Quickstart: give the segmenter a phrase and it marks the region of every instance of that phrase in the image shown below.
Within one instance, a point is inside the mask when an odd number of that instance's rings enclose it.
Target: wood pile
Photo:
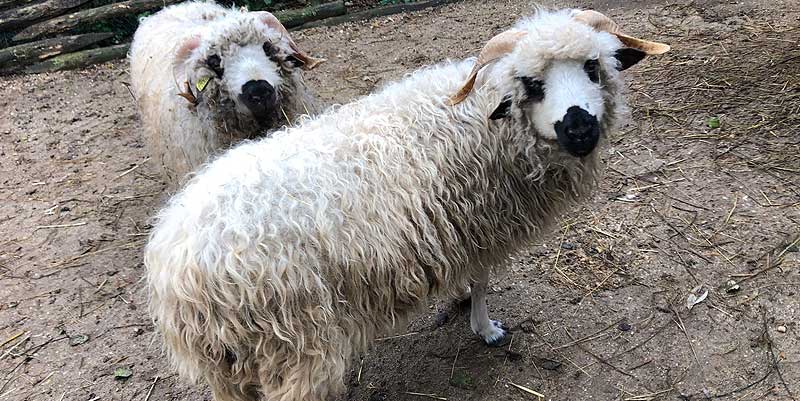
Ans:
[[[21,73],[38,73],[80,68],[95,64],[125,57],[129,48],[130,36],[121,38],[113,32],[87,32],[114,18],[126,17],[134,19],[144,13],[152,13],[166,6],[184,0],[126,0],[98,6],[92,6],[97,1],[89,0],[0,0],[0,39],[6,39],[0,43],[0,74]],[[313,26],[338,24],[343,22],[354,21],[445,4],[456,0],[431,0],[389,5],[348,14],[343,0],[295,0],[291,3],[304,7],[291,9],[269,9],[288,29],[300,29]]]

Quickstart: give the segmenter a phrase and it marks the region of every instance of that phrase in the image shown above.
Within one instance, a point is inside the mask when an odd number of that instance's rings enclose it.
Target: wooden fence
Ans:
[[[129,0],[93,7],[92,0],[0,0],[0,32],[7,46],[0,49],[0,74],[48,72],[82,67],[125,57],[129,48],[130,37],[119,38],[113,32],[86,32],[86,28],[120,17],[134,18],[146,12],[154,12],[166,6],[184,0]],[[353,21],[445,4],[457,0],[431,0],[389,5],[348,14],[344,1],[294,0],[294,4],[303,7],[286,10],[271,10],[288,29],[295,29]]]

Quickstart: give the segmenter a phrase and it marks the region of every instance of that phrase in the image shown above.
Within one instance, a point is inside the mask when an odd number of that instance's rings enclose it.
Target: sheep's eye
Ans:
[[[543,81],[532,78],[532,77],[523,76],[518,78],[522,83],[526,94],[527,100],[531,101],[538,102],[543,100],[545,96],[544,85]]]
[[[262,47],[266,55],[271,61],[275,62],[279,61],[277,59],[277,55],[278,49],[274,46],[273,46],[271,42],[265,42]]]
[[[219,78],[223,77],[224,70],[221,66],[221,58],[217,55],[212,55],[207,58],[206,63],[208,67],[216,73]]]
[[[293,55],[290,55],[286,57],[285,61],[294,67],[301,67],[305,65],[305,63]]]
[[[595,59],[586,61],[583,67],[589,78],[592,82],[599,83],[599,61]]]

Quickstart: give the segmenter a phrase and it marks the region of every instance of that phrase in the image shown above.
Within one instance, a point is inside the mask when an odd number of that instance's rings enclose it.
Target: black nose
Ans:
[[[558,142],[562,148],[572,155],[579,157],[585,156],[591,153],[598,143],[600,134],[599,124],[596,117],[591,115],[585,110],[577,106],[572,106],[567,111],[562,120],[555,123],[554,126]]]
[[[250,111],[255,115],[261,115],[272,110],[276,104],[277,96],[275,89],[270,83],[264,80],[252,80],[245,83],[242,87],[242,92],[239,98]]]

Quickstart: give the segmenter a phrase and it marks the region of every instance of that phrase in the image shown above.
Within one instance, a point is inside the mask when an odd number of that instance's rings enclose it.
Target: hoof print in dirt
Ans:
[[[474,380],[468,373],[458,371],[454,371],[453,375],[449,381],[449,384],[454,387],[466,390],[474,390],[476,387]]]
[[[538,365],[542,368],[546,370],[554,371],[559,369],[561,365],[561,362],[545,358],[541,358],[539,361]]]

